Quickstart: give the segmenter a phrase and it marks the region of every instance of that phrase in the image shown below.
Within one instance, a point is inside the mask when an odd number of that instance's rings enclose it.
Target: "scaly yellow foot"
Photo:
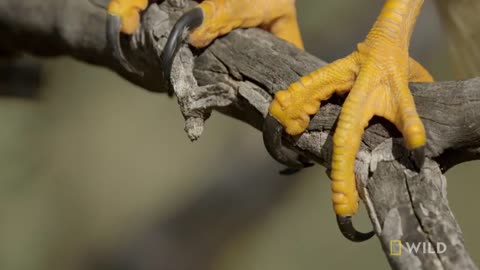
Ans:
[[[424,0],[387,0],[380,15],[364,42],[360,43],[356,51],[344,58],[336,61],[302,78],[287,89],[276,93],[275,98],[270,107],[270,122],[274,119],[284,126],[287,133],[291,135],[301,134],[308,127],[310,116],[319,110],[320,102],[326,100],[333,94],[344,94],[349,92],[342,108],[333,138],[333,150],[331,175],[333,196],[332,197],[334,208],[341,231],[348,238],[354,241],[364,241],[374,234],[361,234],[352,227],[351,216],[357,212],[358,204],[358,196],[355,183],[354,168],[355,158],[358,151],[363,133],[370,119],[375,115],[388,119],[402,132],[408,149],[414,150],[420,166],[423,161],[423,148],[426,143],[426,137],[424,127],[416,111],[413,98],[408,87],[408,81],[433,81],[431,75],[419,64],[409,57],[408,48],[412,31]],[[284,155],[276,160],[285,160]],[[276,147],[269,145],[270,150]]]
[[[120,33],[122,33],[130,35],[136,32],[140,24],[140,12],[146,9],[150,0],[111,0],[108,6],[107,29],[107,42],[112,49],[115,56],[122,65],[130,72],[140,73],[133,68],[125,58],[121,49],[120,40]]]
[[[164,50],[163,68],[166,78],[170,79],[170,72],[173,59],[182,42],[182,34],[186,29],[192,31],[188,37],[188,42],[195,47],[205,47],[218,37],[228,33],[234,29],[239,28],[260,27],[293,44],[298,48],[303,49],[303,45],[298,25],[295,4],[295,0],[205,0],[194,9],[184,14],[177,22],[171,32]]]
[[[211,0],[205,0],[197,7],[203,10],[204,20],[201,25],[192,32],[189,37],[189,43],[196,47],[204,47],[219,36],[226,34],[237,28],[261,27],[290,42],[299,48],[303,48],[303,44],[298,27],[294,0]]]
[[[147,6],[149,1],[147,0],[112,0],[109,4],[108,9],[108,13],[112,15],[120,18],[120,32],[127,34],[132,34],[136,31],[139,26],[140,22],[140,12],[144,10]]]

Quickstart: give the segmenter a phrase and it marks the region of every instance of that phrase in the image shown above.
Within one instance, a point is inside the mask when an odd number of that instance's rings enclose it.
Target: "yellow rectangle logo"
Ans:
[[[390,243],[390,255],[393,256],[401,256],[402,254],[402,244],[401,240],[391,240]]]

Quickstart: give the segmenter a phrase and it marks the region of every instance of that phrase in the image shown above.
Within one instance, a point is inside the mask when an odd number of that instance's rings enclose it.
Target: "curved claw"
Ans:
[[[283,126],[272,116],[268,114],[264,121],[263,130],[263,140],[267,150],[272,157],[279,162],[287,166],[288,168],[280,173],[285,174],[292,174],[298,171],[303,168],[312,166],[313,164],[309,162],[306,158],[298,154],[293,151],[283,147],[282,142],[282,138]]]
[[[350,216],[343,216],[337,215],[337,223],[342,234],[348,239],[354,242],[361,242],[365,241],[369,239],[373,236],[375,235],[374,231],[367,233],[358,232],[354,227],[352,223],[352,217]]]
[[[180,47],[182,43],[184,31],[189,31],[200,26],[203,22],[204,18],[203,10],[197,7],[183,14],[181,18],[176,22],[169,36],[163,52],[164,55],[163,60],[162,68],[166,79],[170,81],[171,70],[174,58]]]
[[[412,153],[414,161],[416,166],[419,170],[423,167],[425,160],[425,146],[421,146],[412,150]]]
[[[141,75],[142,73],[136,70],[126,59],[124,55],[122,50],[120,41],[121,29],[121,19],[119,16],[109,13],[108,12],[107,21],[107,41],[109,45],[113,50],[114,56],[119,62],[127,71]]]

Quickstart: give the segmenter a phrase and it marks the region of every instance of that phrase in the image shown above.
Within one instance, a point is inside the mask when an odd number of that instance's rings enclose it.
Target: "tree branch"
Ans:
[[[372,222],[392,268],[397,269],[477,269],[465,248],[462,233],[448,205],[444,172],[456,164],[480,158],[480,90],[480,78],[466,81],[410,84],[418,110],[427,130],[427,162],[419,174],[415,170],[398,132],[393,126],[380,119],[374,119],[364,135],[360,152],[357,157],[356,174],[361,197],[366,204]],[[172,81],[181,110],[186,120],[186,132],[193,141],[201,135],[204,122],[213,109],[246,122],[260,130],[274,92],[287,86],[325,63],[310,54],[303,52],[263,31],[256,29],[235,31],[203,50],[194,50],[185,46],[179,52],[172,71]],[[15,48],[41,55],[71,55],[81,60],[112,69],[127,79],[149,90],[165,93],[168,87],[160,71],[161,53],[171,27],[180,14],[195,3],[187,0],[172,0],[150,6],[143,16],[142,29],[132,37],[124,37],[122,41],[127,57],[136,68],[145,72],[143,77],[128,73],[115,60],[106,45],[105,30],[107,0],[33,0],[27,1],[5,0],[0,2],[0,31],[3,37],[0,45],[8,49]],[[291,146],[329,169],[332,144],[331,139],[340,108],[341,98],[335,98],[324,104],[312,120],[307,132],[297,137],[284,137]],[[436,251],[429,253],[406,251],[406,244],[423,242],[437,245],[442,242],[447,248],[444,252]],[[403,240],[403,256],[390,256],[390,240]]]

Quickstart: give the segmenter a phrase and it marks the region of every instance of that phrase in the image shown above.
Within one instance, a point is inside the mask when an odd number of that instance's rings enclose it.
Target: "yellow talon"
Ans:
[[[215,39],[220,36],[228,33],[234,29],[241,28],[260,27],[289,42],[298,48],[303,50],[303,44],[297,20],[295,4],[295,0],[204,0],[194,9],[186,13],[178,20],[170,34],[164,50],[163,71],[166,78],[169,79],[174,57],[180,47],[182,40],[183,32],[187,30],[191,31],[188,37],[188,42],[193,46],[201,48],[207,46]]]
[[[108,6],[108,13],[106,27],[107,31],[106,36],[108,45],[112,50],[114,56],[124,69],[130,72],[142,75],[143,73],[135,69],[124,56],[121,46],[120,37],[121,33],[131,35],[135,33],[139,27],[140,23],[140,12],[146,9],[150,0],[111,0]]]
[[[350,91],[344,103],[333,139],[333,150],[331,175],[333,192],[332,199],[336,215],[348,217],[356,214],[358,206],[358,195],[356,189],[354,172],[355,158],[358,151],[363,133],[370,119],[375,115],[384,117],[396,125],[403,135],[408,149],[416,149],[426,145],[426,137],[423,125],[416,111],[413,98],[408,88],[408,81],[433,81],[432,76],[419,64],[408,56],[408,48],[414,25],[424,0],[387,0],[379,17],[364,42],[360,44],[355,52],[320,69],[302,78],[285,90],[277,92],[269,110],[270,114],[284,126],[287,133],[291,135],[298,135],[308,127],[309,117],[318,111],[320,102],[327,99],[334,93],[340,94]]]
[[[112,0],[108,6],[108,12],[113,15],[121,18],[121,32],[127,34],[133,34],[138,29],[140,22],[140,12],[146,9],[148,5],[148,0]]]
[[[189,37],[189,43],[196,47],[205,47],[217,37],[228,33],[233,29],[240,28],[261,27],[271,32],[277,36],[293,44],[297,47],[303,49],[303,44],[298,25],[295,4],[295,0],[204,0],[199,6],[204,12],[204,20],[203,24],[192,32]]]

